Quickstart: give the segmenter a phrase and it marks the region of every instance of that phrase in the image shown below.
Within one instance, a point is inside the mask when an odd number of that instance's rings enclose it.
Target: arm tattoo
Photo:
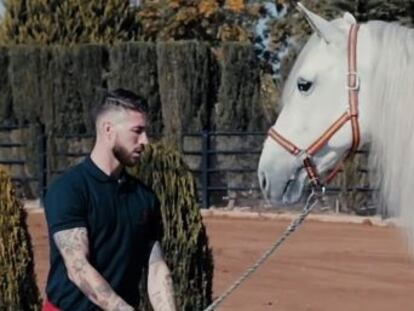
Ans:
[[[169,273],[164,276],[164,281],[163,279],[162,285],[166,294],[164,304],[160,303],[161,307],[163,305],[162,310],[175,310],[175,304],[174,295],[173,284],[172,279],[170,274]]]
[[[107,282],[89,262],[88,259],[89,245],[87,232],[87,228],[73,228],[75,229],[63,230],[54,234],[54,241],[64,260],[70,280],[85,294],[85,296],[102,309],[114,311],[130,311],[134,309],[116,294]]]
[[[76,258],[73,260],[72,271],[73,271],[78,275],[84,273],[85,266],[88,264],[87,260],[84,258]]]
[[[111,294],[112,294],[112,290],[108,284],[103,284],[99,286],[96,289],[98,293],[103,294],[101,295],[107,299],[110,298]]]
[[[96,293],[95,292],[94,288],[83,278],[81,278],[80,282],[79,287],[85,295],[93,300],[97,300],[98,298]]]
[[[157,262],[163,261],[164,256],[159,242],[157,240],[153,245],[150,255],[149,262],[150,265]]]
[[[68,255],[70,256],[77,252],[85,252],[87,255],[89,245],[88,242],[87,232],[86,228],[81,227],[67,230],[60,231],[54,234],[54,240],[58,248],[63,256]]]
[[[148,290],[149,289],[150,300],[154,310],[157,311],[175,311],[176,309],[175,305],[174,292],[172,280],[171,275],[167,266],[164,260],[162,251],[159,242],[155,242],[152,249],[149,261]]]

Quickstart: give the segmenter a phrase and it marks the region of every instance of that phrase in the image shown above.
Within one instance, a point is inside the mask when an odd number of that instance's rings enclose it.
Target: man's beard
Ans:
[[[127,149],[122,146],[118,144],[116,144],[113,148],[113,150],[112,150],[115,157],[121,164],[121,165],[130,167],[135,165],[137,163],[138,159],[137,157],[133,157],[133,152],[128,152]]]

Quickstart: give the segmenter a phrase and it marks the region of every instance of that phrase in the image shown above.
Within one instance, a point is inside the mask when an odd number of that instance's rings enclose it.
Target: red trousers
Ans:
[[[49,301],[46,299],[45,303],[44,303],[42,311],[62,311],[59,309],[55,306]]]

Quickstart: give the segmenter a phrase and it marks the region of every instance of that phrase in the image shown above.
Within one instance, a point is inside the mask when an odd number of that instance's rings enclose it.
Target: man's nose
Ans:
[[[147,145],[149,142],[149,140],[146,132],[144,132],[141,136],[140,144],[145,145]]]

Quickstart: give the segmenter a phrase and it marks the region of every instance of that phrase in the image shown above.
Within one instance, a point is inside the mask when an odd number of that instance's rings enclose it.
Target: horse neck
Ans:
[[[413,78],[414,68],[414,31],[397,25],[384,23],[368,23],[365,27],[371,38],[369,51],[377,51],[371,55],[365,55],[365,60],[370,62],[371,68],[365,78],[366,82],[361,81],[361,88],[367,85],[364,101],[360,105],[367,105],[366,112],[371,139],[371,160],[378,173],[373,181],[381,186],[381,193],[388,210],[393,214],[412,219],[409,228],[414,228],[413,208],[407,210],[406,206],[411,206],[414,199],[414,164],[411,158],[414,154],[414,86]],[[414,241],[414,234],[410,233],[410,239]]]

